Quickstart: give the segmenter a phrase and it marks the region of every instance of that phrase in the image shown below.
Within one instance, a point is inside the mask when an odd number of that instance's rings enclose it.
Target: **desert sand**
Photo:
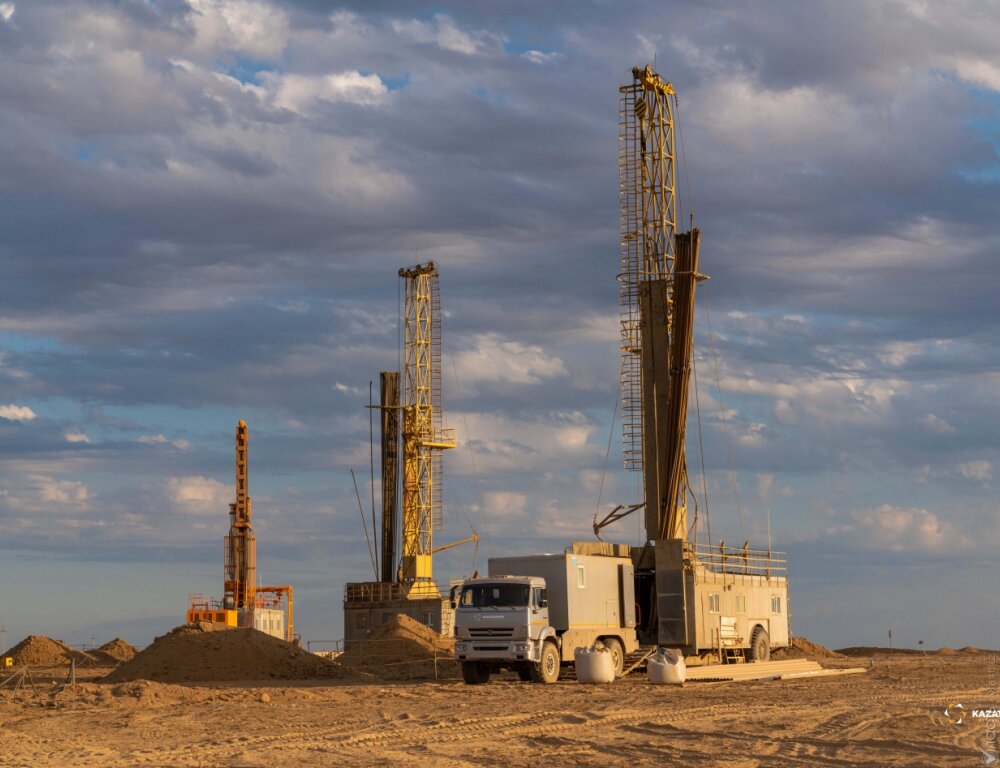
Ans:
[[[0,690],[0,754],[4,766],[324,766],[343,765],[478,766],[597,765],[754,767],[759,766],[967,766],[981,764],[976,745],[986,742],[983,726],[949,724],[942,711],[950,704],[994,704],[995,693],[988,690],[989,653],[883,655],[875,651],[873,656],[820,660],[827,667],[870,666],[864,674],[801,680],[687,684],[683,687],[654,687],[637,674],[607,686],[588,686],[570,680],[549,686],[523,683],[506,674],[483,686],[467,686],[457,680],[397,681],[363,679],[175,684],[139,680],[120,683],[87,682],[64,688],[65,667],[32,670],[40,692]],[[81,678],[98,679],[110,669],[80,669]]]

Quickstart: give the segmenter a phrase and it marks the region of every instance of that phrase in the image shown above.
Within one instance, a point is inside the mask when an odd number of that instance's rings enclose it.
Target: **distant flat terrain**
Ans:
[[[311,682],[181,685],[140,681],[112,684],[87,682],[58,693],[54,682],[41,683],[38,694],[0,690],[0,733],[4,766],[325,766],[336,765],[479,766],[597,765],[750,767],[757,766],[968,766],[982,763],[975,745],[985,743],[985,726],[967,721],[960,726],[949,723],[942,712],[949,705],[1000,705],[996,692],[988,690],[990,655],[985,652],[823,660],[826,667],[875,666],[864,674],[800,680],[686,684],[683,688],[651,686],[638,674],[609,686],[586,686],[570,680],[546,687],[503,676],[482,687],[454,682]]]

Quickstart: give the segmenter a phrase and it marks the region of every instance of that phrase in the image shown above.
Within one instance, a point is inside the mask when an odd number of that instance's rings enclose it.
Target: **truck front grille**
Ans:
[[[472,639],[496,639],[511,638],[513,635],[513,628],[507,627],[493,627],[491,628],[469,628],[469,634]]]

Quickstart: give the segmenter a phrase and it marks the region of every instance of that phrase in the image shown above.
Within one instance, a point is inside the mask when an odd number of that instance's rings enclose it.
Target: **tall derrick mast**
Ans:
[[[251,523],[252,502],[248,494],[248,429],[245,421],[241,419],[237,425],[235,442],[236,454],[235,466],[236,486],[236,501],[230,505],[230,528],[225,540],[225,576],[224,581],[225,607],[238,610],[253,608],[256,589],[256,542]]]
[[[235,501],[229,505],[230,528],[224,539],[224,596],[221,605],[213,598],[199,594],[190,594],[187,615],[187,622],[206,621],[230,627],[251,627],[291,642],[295,641],[293,618],[294,614],[294,591],[292,585],[258,586],[256,582],[256,538],[251,524],[252,504],[248,491],[248,426],[242,418],[236,427],[235,444]]]
[[[398,270],[404,285],[403,346],[404,372],[386,371],[381,372],[381,415],[382,515],[381,569],[376,569],[376,582],[346,582],[344,589],[344,648],[364,640],[368,633],[395,613],[410,616],[448,637],[452,635],[454,614],[449,597],[443,598],[433,577],[432,561],[434,553],[470,542],[478,542],[477,533],[460,541],[434,546],[434,533],[442,528],[442,451],[457,446],[453,431],[442,428],[439,276],[433,261]],[[401,515],[397,504],[399,485],[402,492]]]
[[[398,271],[405,284],[404,335],[405,370],[403,380],[402,419],[403,477],[400,582],[406,585],[409,596],[440,595],[432,575],[433,531],[441,527],[442,451],[456,446],[454,435],[442,429],[440,369],[441,361],[439,275],[433,262]]]
[[[770,648],[788,645],[787,560],[770,550],[751,550],[747,541],[742,547],[700,546],[688,530],[686,502],[689,493],[685,449],[689,382],[692,366],[693,328],[696,284],[707,277],[698,273],[700,230],[677,233],[677,200],[675,180],[675,90],[649,67],[632,69],[632,82],[620,87],[618,148],[621,269],[619,280],[624,461],[626,469],[643,472],[643,500],[637,504],[619,505],[594,525],[594,533],[640,509],[645,509],[645,541],[641,547],[575,542],[573,553],[586,554],[625,546],[634,567],[639,640],[643,643],[678,648],[685,654],[720,661],[767,660]]]
[[[399,408],[400,400],[398,371],[382,371],[380,375],[380,431],[382,495],[382,531],[380,573],[379,578],[382,583],[391,583],[398,580],[397,563],[397,543],[399,535],[398,514]]]
[[[619,279],[624,468],[643,472],[646,539],[686,538],[687,475],[684,446],[694,301],[698,251],[699,231],[677,234],[677,201],[675,177],[674,88],[649,67],[632,69],[633,81],[620,89],[619,116],[619,164],[621,273]]]

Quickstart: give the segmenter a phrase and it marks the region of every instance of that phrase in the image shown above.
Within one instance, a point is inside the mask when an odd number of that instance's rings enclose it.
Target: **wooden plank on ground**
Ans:
[[[866,668],[856,667],[855,668],[833,669],[822,669],[817,671],[795,672],[786,673],[779,676],[781,680],[814,677],[819,677],[840,675],[857,674],[863,673],[868,671]]]
[[[815,673],[823,669],[818,663],[803,659],[737,664],[693,666],[687,668],[686,680],[690,681],[711,680],[751,680],[773,678],[777,678],[787,674],[804,673]]]

